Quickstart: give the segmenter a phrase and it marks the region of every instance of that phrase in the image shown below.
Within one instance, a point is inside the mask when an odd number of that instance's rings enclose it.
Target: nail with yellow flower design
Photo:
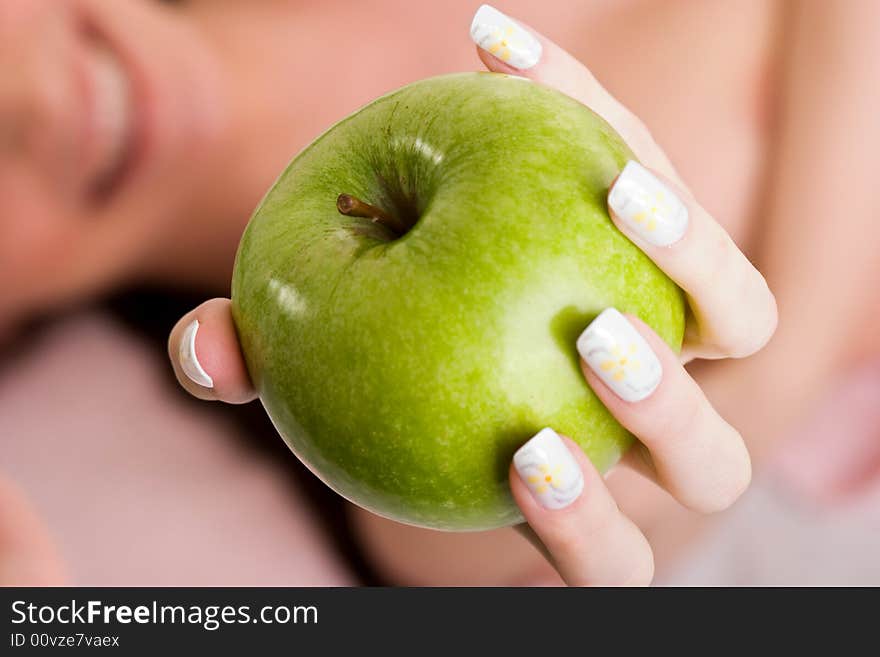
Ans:
[[[657,246],[668,246],[679,240],[683,236],[688,225],[688,210],[677,195],[647,169],[637,162],[629,161],[617,179],[608,196],[608,203],[612,211],[635,233],[650,244]]]
[[[544,428],[521,447],[514,455],[514,465],[518,474],[540,505],[548,509],[559,509],[567,506],[579,497],[583,489],[584,479],[580,468],[558,434],[550,428]]]
[[[541,58],[542,48],[540,43],[533,35],[507,16],[491,6],[484,4],[477,11],[472,21],[470,35],[476,45],[513,67],[522,70],[534,67]]]
[[[662,377],[660,361],[640,334],[624,316],[614,308],[608,308],[597,316],[577,340],[577,350],[587,364],[619,397],[628,402],[635,402],[647,398],[658,386]]]

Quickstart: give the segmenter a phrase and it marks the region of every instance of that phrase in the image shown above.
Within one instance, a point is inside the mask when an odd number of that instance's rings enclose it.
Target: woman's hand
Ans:
[[[581,63],[547,39],[486,5],[477,10],[470,29],[479,56],[489,70],[520,75],[557,89],[593,109],[618,131],[642,163],[630,162],[609,189],[608,211],[618,228],[686,292],[691,310],[681,357],[676,357],[651,329],[634,317],[626,318],[611,309],[599,315],[578,340],[584,374],[592,389],[617,419],[641,440],[625,461],[659,483],[686,507],[706,513],[726,508],[744,491],[750,479],[750,460],[741,436],[717,414],[680,363],[695,358],[746,357],[761,348],[775,332],[777,317],[775,301],[760,273],[753,267],[720,225],[698,204],[641,121],[613,98]],[[644,535],[618,509],[601,476],[573,443],[546,428],[522,447],[515,456],[510,475],[514,497],[564,580],[570,584],[648,584],[653,576],[653,556]],[[633,371],[633,359],[640,361],[638,371]]]
[[[691,312],[682,356],[676,355],[645,323],[608,308],[585,329],[577,344],[585,379],[612,414],[641,440],[623,462],[655,480],[685,506],[705,513],[727,508],[747,487],[751,474],[749,456],[740,435],[717,414],[681,363],[693,357],[741,357],[753,353],[769,340],[777,324],[775,302],[762,277],[713,218],[693,198],[643,124],[601,87],[586,68],[551,42],[484,5],[476,14],[471,34],[480,46],[479,55],[490,70],[523,75],[558,89],[592,108],[617,130],[643,163],[629,163],[609,190],[608,205],[616,226],[687,292]],[[542,550],[570,585],[649,584],[653,575],[653,554],[643,534],[619,510],[602,477],[576,445],[548,428],[538,433],[516,453],[509,473],[512,492]],[[255,398],[239,348],[227,299],[213,299],[185,316],[170,333],[169,352],[180,383],[198,398],[240,403]]]
[[[550,40],[512,20],[491,7],[483,4],[474,17],[470,32],[479,56],[489,70],[522,76],[558,90],[587,106],[607,121],[624,139],[641,163],[631,163],[612,186],[609,195],[609,211],[617,227],[640,248],[686,292],[693,317],[689,318],[682,357],[685,362],[693,358],[747,357],[765,345],[776,329],[776,305],[762,275],[755,269],[721,226],[698,204],[644,124],[607,92],[585,66]]]
[[[641,440],[625,458],[625,462],[656,481],[686,507],[705,513],[721,510],[733,503],[749,484],[751,471],[748,453],[739,434],[717,414],[667,344],[639,319],[609,309],[597,316],[578,341],[582,369],[589,385],[612,414]],[[568,585],[648,585],[653,575],[652,551],[641,531],[618,508],[604,480],[577,445],[547,427],[517,450],[510,471],[510,484],[515,499],[530,526],[549,553],[550,560]],[[618,387],[630,377],[626,370],[635,360],[642,370],[656,371],[656,387],[645,396],[632,397]],[[632,345],[636,348],[624,358],[609,359],[603,339],[614,345]]]

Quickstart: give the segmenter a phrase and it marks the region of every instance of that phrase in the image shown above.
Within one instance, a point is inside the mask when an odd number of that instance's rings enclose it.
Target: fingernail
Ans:
[[[675,193],[648,170],[636,161],[629,161],[617,179],[608,196],[608,204],[617,216],[636,234],[650,244],[657,246],[667,246],[677,241],[683,236],[688,225],[688,209]]]
[[[540,43],[533,35],[507,16],[490,5],[484,4],[478,9],[473,18],[470,30],[471,37],[476,45],[513,67],[522,70],[531,68],[537,64],[541,57],[542,47]]]
[[[642,336],[622,314],[613,308],[608,308],[598,315],[577,340],[577,350],[587,364],[619,397],[628,402],[635,402],[647,398],[658,386],[662,377],[662,368],[659,360]]]
[[[544,428],[521,447],[514,455],[514,466],[519,476],[542,507],[549,509],[558,509],[566,507],[580,496],[584,485],[583,474],[578,464],[558,434],[550,428]]]
[[[203,368],[197,358],[195,347],[196,336],[200,325],[199,321],[196,319],[187,326],[183,333],[179,349],[179,357],[182,369],[189,379],[201,386],[208,388],[213,388],[213,379]]]

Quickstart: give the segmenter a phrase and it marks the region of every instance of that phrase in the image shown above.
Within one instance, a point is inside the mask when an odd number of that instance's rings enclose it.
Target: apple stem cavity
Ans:
[[[380,208],[376,207],[348,194],[343,193],[338,195],[336,203],[337,209],[340,213],[346,216],[365,218],[369,219],[373,222],[379,224],[390,231],[397,237],[404,235],[408,231],[408,227],[391,215]]]

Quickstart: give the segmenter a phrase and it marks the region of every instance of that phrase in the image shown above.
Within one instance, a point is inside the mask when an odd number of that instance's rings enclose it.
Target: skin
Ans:
[[[876,276],[877,232],[872,230],[871,144],[877,144],[876,40],[867,28],[878,23],[875,2],[640,2],[578,3],[551,13],[531,2],[507,2],[500,8],[555,36],[645,122],[699,198],[766,275],[777,296],[782,322],[775,340],[755,358],[691,367],[714,404],[740,429],[760,457],[848,367],[879,353],[878,335],[868,315],[877,300],[865,282]],[[173,9],[137,2],[4,1],[0,58],[7,73],[28,70],[10,63],[42,58],[45,75],[18,79],[47,81],[70,73],[63,64],[78,52],[69,21],[43,19],[48,8],[92,9],[164,84],[156,102],[168,116],[162,161],[107,208],[89,206],[53,166],[61,140],[8,140],[0,164],[0,208],[5,288],[0,323],[9,332],[21,319],[134,280],[223,290],[228,282],[235,245],[248,212],[289,157],[331,122],[383,92],[420,77],[474,67],[466,47],[431,48],[424,31],[399,32],[397,24],[425,24],[410,4],[390,2],[380,7],[323,3],[320,10],[283,2],[197,2]],[[461,580],[477,583],[541,581],[548,573],[529,546],[508,533],[482,535],[462,544],[457,537],[422,534],[358,515],[365,547],[391,579],[415,583]],[[659,562],[664,564],[702,523],[645,480],[620,468],[607,479],[618,502],[650,538]],[[69,105],[31,85],[11,87],[17,76],[3,75],[2,125],[19,124],[23,99],[41,98],[43,111],[25,113],[44,136]],[[356,67],[346,49],[328,48],[324,36],[340,24],[355,24],[375,38],[360,45]],[[447,2],[429,21],[439,34],[462,35],[474,6]],[[235,371],[215,374],[217,394],[234,389]],[[388,43],[419,57],[403,57],[387,67]],[[804,262],[821,263],[822,276],[803,280]],[[820,317],[814,312],[816,298],[835,301]],[[395,544],[412,545],[408,559],[397,558]],[[233,171],[221,163],[233,156],[241,164]],[[263,56],[292,64],[264,66]],[[471,560],[441,558],[456,553],[472,555]],[[401,12],[402,21],[387,21],[388,12]],[[251,393],[235,388],[237,402]],[[52,44],[74,44],[69,53]],[[173,126],[192,126],[179,135]]]

